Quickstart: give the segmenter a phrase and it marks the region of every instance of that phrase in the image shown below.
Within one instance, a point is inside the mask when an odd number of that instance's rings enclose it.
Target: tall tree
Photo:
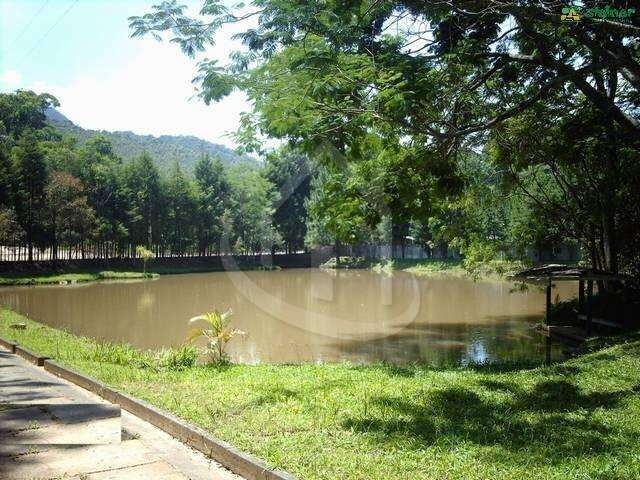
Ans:
[[[588,107],[575,109],[572,115],[559,116],[554,125],[547,125],[544,119],[550,116],[549,108],[558,109],[559,100],[554,107],[540,107],[517,119],[511,120],[494,132],[492,141],[494,156],[498,164],[510,171],[512,179],[542,217],[550,221],[549,232],[556,230],[561,234],[580,242],[595,267],[617,272],[622,260],[627,270],[640,271],[640,263],[634,255],[621,258],[620,245],[637,243],[637,233],[640,229],[637,217],[632,214],[637,208],[638,163],[640,159],[640,140],[626,135],[623,128],[603,122],[600,112]]]
[[[196,223],[198,248],[200,255],[205,255],[212,246],[216,252],[220,253],[220,242],[223,231],[223,216],[230,203],[230,188],[224,166],[218,156],[213,161],[209,155],[203,155],[195,165],[194,173],[197,190],[197,200]]]
[[[10,207],[0,205],[0,245],[8,245],[6,244],[15,245],[21,243],[24,233],[19,224],[16,217],[15,211]]]
[[[29,130],[25,130],[12,151],[15,176],[15,186],[16,210],[20,224],[25,233],[28,250],[28,261],[33,262],[33,247],[36,242],[42,244],[44,240],[44,230],[40,222],[43,206],[44,189],[47,178],[44,156],[38,144],[36,134]]]
[[[166,218],[167,240],[171,248],[172,253],[180,256],[184,255],[194,239],[194,227],[195,213],[197,206],[195,190],[193,185],[176,162],[167,182],[166,191],[167,213]]]
[[[157,243],[160,238],[159,224],[160,216],[161,194],[160,175],[150,156],[146,153],[136,158],[124,167],[124,185],[123,190],[128,206],[130,240],[135,245],[144,245],[150,248]]]
[[[8,148],[9,142],[5,140],[4,142],[0,131],[0,206],[4,206],[8,207],[12,205],[13,197],[13,188],[12,181],[13,175],[11,161]]]
[[[111,143],[102,136],[98,135],[85,143],[79,150],[77,157],[77,163],[71,167],[71,171],[80,178],[86,187],[89,200],[98,215],[97,224],[98,239],[102,242],[108,242],[118,246],[118,254],[122,255],[124,247],[124,241],[129,234],[127,226],[130,219],[127,213],[126,183],[122,160],[114,153]]]
[[[28,245],[28,259],[32,262],[34,241],[42,240],[42,230],[39,226],[37,218],[41,205],[41,196],[46,176],[46,171],[42,153],[38,145],[40,130],[46,127],[44,112],[47,108],[58,105],[57,99],[49,94],[36,94],[31,91],[19,90],[13,93],[0,93],[0,208],[3,212],[5,230],[4,234],[5,240],[14,240],[24,231]],[[14,220],[18,220],[19,228]]]
[[[359,183],[360,178],[345,171],[325,168],[321,170],[317,178],[312,184],[312,190],[307,205],[309,213],[309,231],[306,237],[307,244],[313,246],[331,243],[335,243],[337,251],[341,244],[353,245],[366,239],[372,228],[380,220],[379,213],[362,195],[362,189]]]
[[[265,176],[275,187],[280,196],[274,205],[273,223],[282,238],[288,253],[292,253],[303,248],[306,231],[306,221],[307,215],[306,204],[310,191],[311,173],[307,156],[286,149],[282,149],[269,155],[266,160]]]
[[[281,238],[272,225],[271,216],[273,212],[273,203],[277,196],[273,186],[261,173],[257,168],[240,164],[229,170],[229,177],[232,194],[232,202],[229,209],[233,219],[233,231],[231,236],[225,239],[232,248],[239,240],[246,251],[255,252],[269,251],[281,242]]]
[[[26,130],[38,130],[46,127],[46,119],[45,112],[48,108],[57,107],[59,103],[56,98],[49,94],[37,94],[31,91],[21,90],[17,90],[15,93],[0,94],[0,122],[5,135],[8,135],[16,139],[22,135]]]
[[[70,249],[81,241],[90,237],[90,233],[95,223],[95,212],[88,203],[81,181],[69,173],[56,171],[52,172],[44,189],[46,203],[43,214],[44,224],[48,227],[51,243],[53,261],[58,260],[59,246],[64,245]]]

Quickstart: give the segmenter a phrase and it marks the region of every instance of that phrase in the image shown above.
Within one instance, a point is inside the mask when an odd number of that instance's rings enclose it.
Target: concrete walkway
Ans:
[[[199,480],[242,480],[237,476],[153,426],[81,388],[55,376],[0,348],[0,478],[8,480],[65,478],[104,480],[108,479]]]

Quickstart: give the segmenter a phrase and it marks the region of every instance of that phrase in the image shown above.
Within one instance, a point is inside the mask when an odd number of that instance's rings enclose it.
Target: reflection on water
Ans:
[[[227,272],[166,276],[155,280],[121,283],[99,283],[70,286],[0,288],[0,302],[49,325],[65,328],[74,333],[112,341],[127,342],[144,349],[180,345],[187,334],[187,319],[214,308],[234,310],[233,326],[248,332],[248,336],[235,338],[228,346],[234,361],[247,363],[268,362],[316,362],[323,361],[455,363],[484,362],[500,359],[519,360],[543,358],[543,341],[534,331],[534,325],[542,319],[545,294],[535,288],[514,293],[510,282],[478,281],[450,276],[418,277],[402,272],[389,276],[367,271],[323,271],[316,268],[267,272]],[[554,294],[566,299],[572,293],[573,286],[565,281]]]

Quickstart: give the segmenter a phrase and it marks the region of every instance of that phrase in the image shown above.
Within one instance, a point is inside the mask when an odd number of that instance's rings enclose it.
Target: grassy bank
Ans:
[[[23,285],[40,285],[66,283],[77,283],[90,282],[104,280],[124,280],[150,278],[155,278],[161,275],[200,273],[222,271],[225,269],[203,265],[203,266],[150,266],[149,271],[145,274],[141,272],[122,270],[111,270],[107,271],[89,270],[78,272],[50,271],[6,273],[0,273],[0,286]],[[268,269],[267,267],[251,268],[246,267],[239,270],[264,270]],[[272,267],[271,269],[277,270],[279,267]]]
[[[151,263],[148,268],[149,272],[145,274],[138,271],[114,269],[109,271],[88,269],[76,271],[65,271],[62,265],[58,271],[47,270],[6,273],[0,273],[0,286],[23,285],[38,285],[68,283],[79,283],[106,280],[154,278],[160,275],[167,275],[224,271],[224,268],[207,265],[155,265]],[[445,273],[466,276],[478,277],[503,276],[506,272],[521,270],[521,265],[513,262],[491,262],[471,270],[464,265],[462,260],[434,260],[430,259],[414,260],[372,261],[354,257],[341,257],[340,267],[336,266],[335,257],[321,266],[322,268],[369,269],[380,272],[404,271],[418,275],[425,275]],[[238,270],[279,270],[281,267],[264,267],[240,266]]]
[[[481,264],[470,264],[461,259],[430,259],[408,260],[397,260],[393,260],[373,263],[371,266],[375,271],[383,271],[387,272],[398,271],[404,271],[418,275],[427,275],[444,273],[449,274],[476,277],[502,277],[507,274],[514,272],[520,271],[525,268],[524,263],[516,261],[498,260],[488,262]]]
[[[0,274],[0,286],[19,285],[40,285],[66,283],[79,283],[103,280],[114,280],[118,279],[123,280],[150,278],[158,277],[158,273],[148,273],[125,271],[88,271],[90,272],[74,273],[40,272],[35,274],[31,273]]]
[[[468,273],[464,268],[462,259],[434,259],[404,260],[399,259],[389,260],[371,260],[360,257],[355,257],[341,256],[339,265],[334,256],[321,265],[321,268],[332,269],[372,269],[379,272],[405,271],[417,274],[440,273],[451,273],[464,274]]]
[[[5,309],[0,311],[0,336],[14,338],[28,347],[181,416],[220,437],[303,479],[495,479],[640,478],[640,341],[634,338],[551,367],[528,369],[507,366],[492,367],[429,369],[418,366],[399,368],[388,366],[318,365],[198,366],[181,369],[167,368],[149,361],[152,357],[124,346],[104,345],[43,326]],[[26,330],[9,329],[11,323],[26,322]]]
[[[406,260],[397,259],[395,260],[384,261],[373,263],[372,268],[377,271],[404,271],[420,275],[424,275],[436,273],[450,273],[463,275],[467,273],[463,265],[463,261],[459,259],[444,259],[438,260],[434,259]]]

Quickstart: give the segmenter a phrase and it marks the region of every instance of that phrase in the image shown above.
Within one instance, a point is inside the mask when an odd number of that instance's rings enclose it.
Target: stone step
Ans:
[[[27,363],[16,355],[8,352],[0,351],[0,359],[3,367],[0,371],[0,444],[67,445],[83,445],[112,444],[120,442],[122,426],[120,406],[100,401],[92,401],[86,396],[66,383]]]
[[[0,444],[65,445],[74,445],[114,444],[121,441],[122,424],[120,407],[116,405],[95,403],[89,404],[0,404]]]
[[[155,456],[138,440],[126,441],[127,448],[122,448],[123,444],[111,445],[4,445],[0,444],[0,462],[3,478],[14,480],[74,478],[110,478],[119,479],[140,478],[185,479],[177,470]],[[164,474],[159,476],[151,475],[152,472]]]

